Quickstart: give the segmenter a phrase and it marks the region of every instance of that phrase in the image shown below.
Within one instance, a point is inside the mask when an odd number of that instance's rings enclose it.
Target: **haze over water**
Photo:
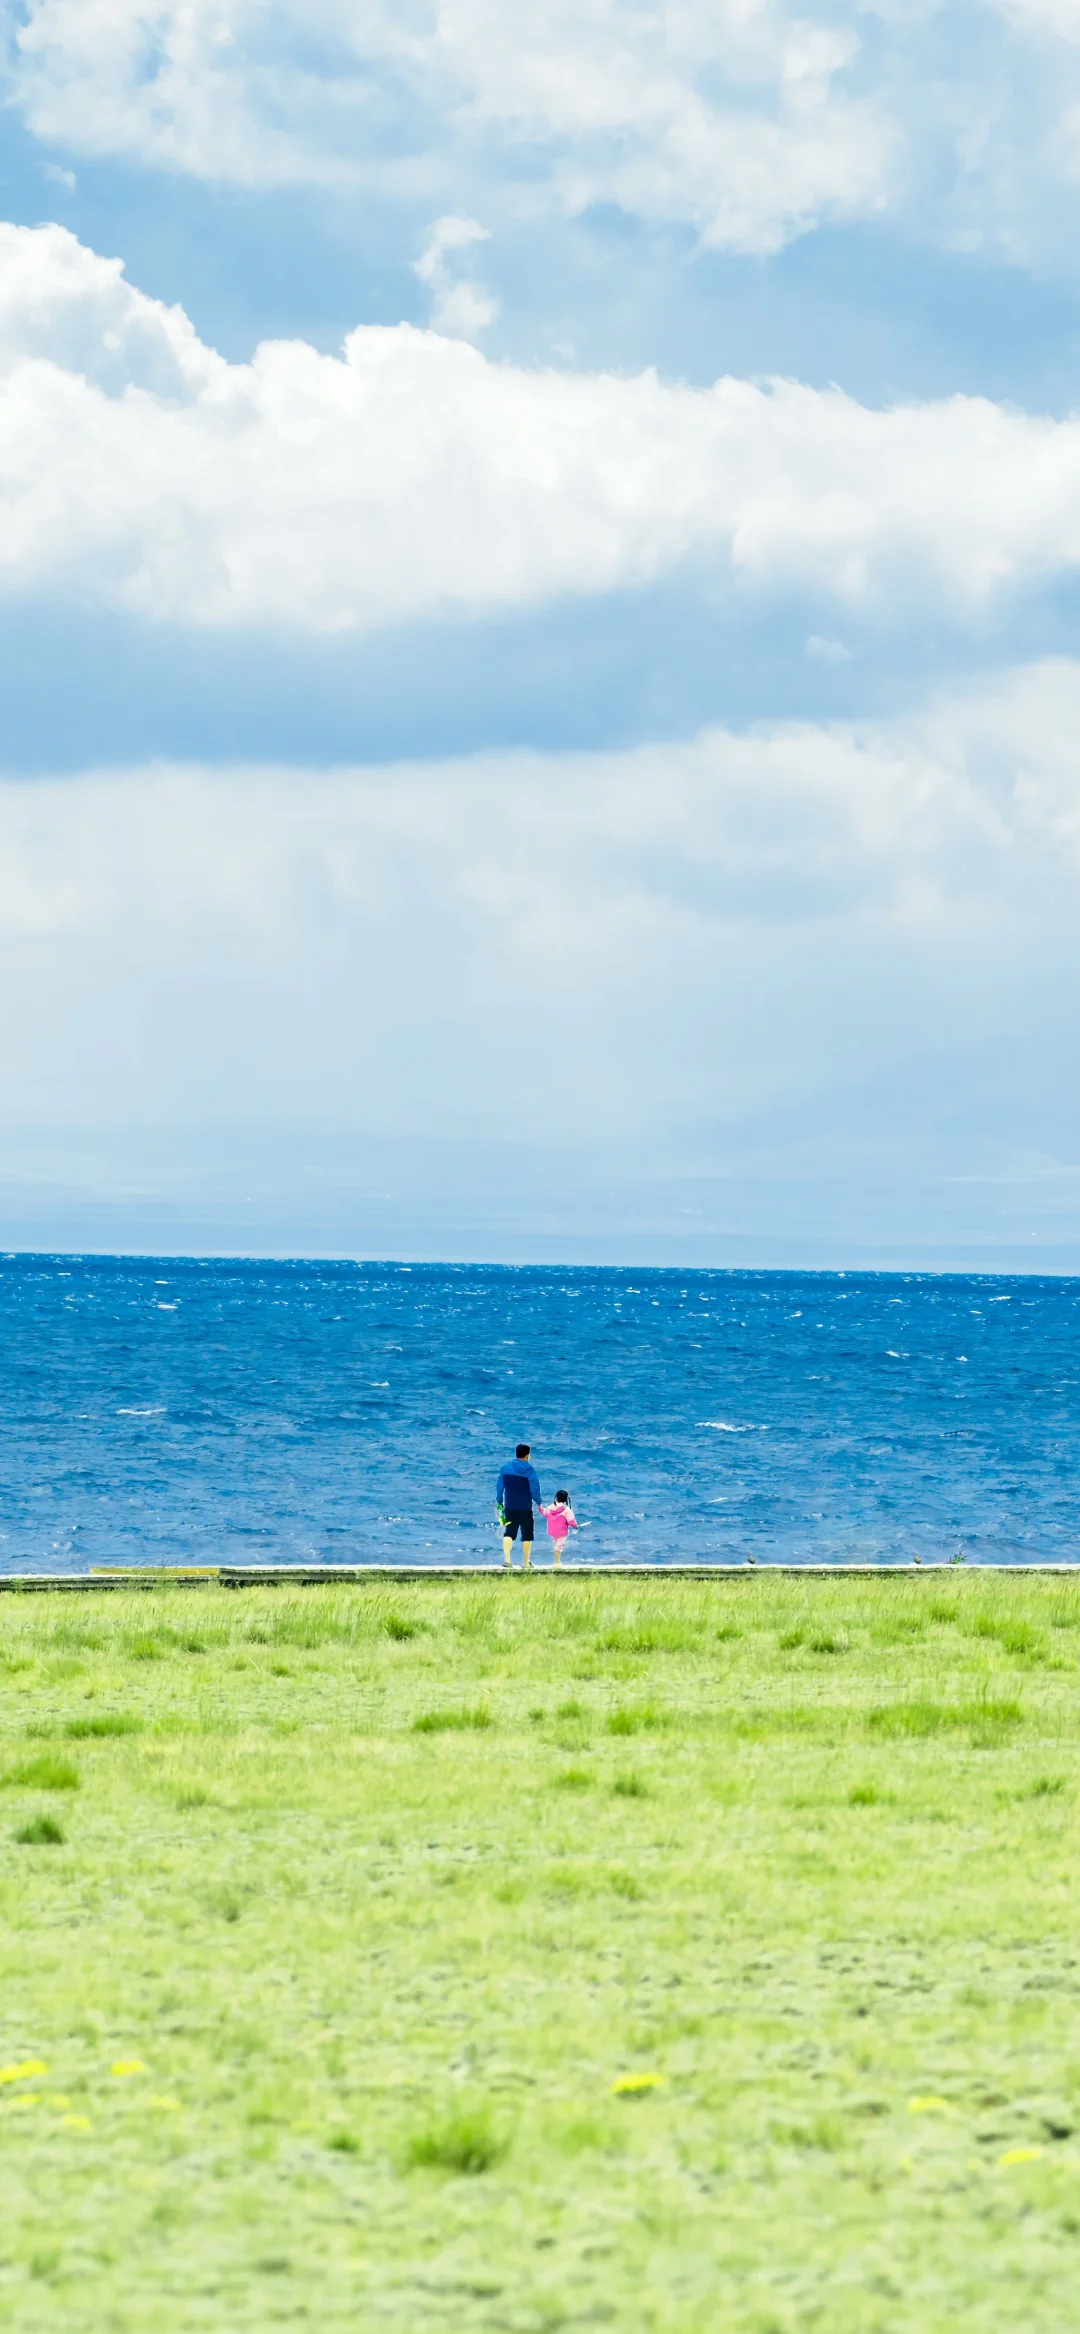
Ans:
[[[499,1555],[492,1494],[498,1466],[520,1436],[530,1437],[546,1496],[566,1485],[584,1523],[577,1551],[595,1560],[941,1560],[962,1551],[969,1562],[1075,1558],[1078,1552],[1080,1282],[1066,1280],[143,1260],[65,1258],[0,1261],[0,1377],[4,1416],[0,1568],[37,1571],[120,1563],[494,1560]]]

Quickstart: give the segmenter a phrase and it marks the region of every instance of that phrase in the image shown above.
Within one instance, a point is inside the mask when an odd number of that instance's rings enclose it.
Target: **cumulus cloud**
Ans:
[[[658,8],[596,0],[429,0],[64,0],[0,0],[9,96],[36,135],[73,153],[110,154],[243,185],[377,185],[385,195],[484,205],[497,185],[503,206],[570,213],[608,202],[649,220],[686,222],[714,247],[765,253],[821,222],[903,213],[949,242],[978,243],[1015,257],[1068,249],[1072,231],[1060,208],[1080,163],[1080,61],[1075,0],[989,0],[961,15],[923,9],[867,11],[842,0],[809,14],[790,0],[665,0]]]
[[[247,1124],[489,1139],[532,1123],[543,1091],[559,1090],[579,1144],[632,1137],[638,1151],[704,1127],[735,1132],[782,1108],[800,1124],[821,1102],[900,1075],[917,1118],[921,1062],[1002,1046],[1058,1092],[1063,1052],[1075,1045],[1080,941],[1080,664],[1024,669],[987,689],[952,693],[908,719],[875,726],[784,725],[743,736],[715,730],[685,744],[598,755],[507,755],[382,771],[296,772],[166,767],[0,786],[0,1083],[6,1126]],[[949,1088],[963,1143],[964,1073]]]
[[[769,250],[819,217],[863,215],[883,201],[890,135],[873,100],[846,94],[836,85],[860,49],[855,17],[839,25],[810,21],[780,0],[708,0],[655,10],[550,0],[526,9],[507,0],[436,1],[432,8],[369,0],[143,0],[7,0],[9,90],[36,134],[80,153],[114,153],[248,185],[380,181],[391,190],[440,176],[447,185],[502,172],[505,161],[526,151],[534,194],[570,211],[604,199],[659,217],[694,220],[709,241],[736,249]]]
[[[357,329],[336,359],[297,341],[263,344],[248,365],[230,364],[199,341],[187,318],[128,287],[119,262],[97,258],[63,229],[0,228],[0,590],[57,593],[178,622],[371,629],[446,610],[491,610],[640,586],[690,560],[745,591],[792,586],[879,613],[915,605],[964,620],[1009,589],[1071,571],[1080,559],[1080,421],[1033,418],[975,397],[872,411],[838,392],[725,378],[704,391],[639,377],[565,375],[491,363],[464,342],[406,327]]]

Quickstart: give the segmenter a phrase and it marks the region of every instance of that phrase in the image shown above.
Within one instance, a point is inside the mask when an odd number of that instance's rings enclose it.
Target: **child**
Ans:
[[[547,1518],[547,1531],[554,1543],[554,1565],[560,1568],[562,1548],[570,1530],[578,1531],[579,1527],[571,1507],[569,1493],[563,1489],[556,1492],[554,1503],[543,1511]]]

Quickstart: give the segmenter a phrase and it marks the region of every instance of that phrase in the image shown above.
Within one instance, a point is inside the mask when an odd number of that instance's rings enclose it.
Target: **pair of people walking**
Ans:
[[[557,1491],[553,1502],[547,1506],[543,1504],[539,1479],[531,1463],[529,1444],[518,1443],[514,1460],[506,1464],[500,1472],[496,1489],[496,1501],[503,1530],[504,1564],[511,1569],[514,1540],[520,1535],[525,1568],[531,1568],[534,1536],[534,1505],[546,1519],[548,1535],[554,1544],[554,1565],[560,1568],[564,1544],[570,1531],[579,1529],[571,1507],[569,1493],[564,1489]]]

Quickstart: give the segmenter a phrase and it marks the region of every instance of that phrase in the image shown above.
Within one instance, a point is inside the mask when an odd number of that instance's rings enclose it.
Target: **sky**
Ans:
[[[331,0],[0,0],[0,1246],[54,1249],[889,1269],[1080,1271],[1080,0],[828,0]]]

